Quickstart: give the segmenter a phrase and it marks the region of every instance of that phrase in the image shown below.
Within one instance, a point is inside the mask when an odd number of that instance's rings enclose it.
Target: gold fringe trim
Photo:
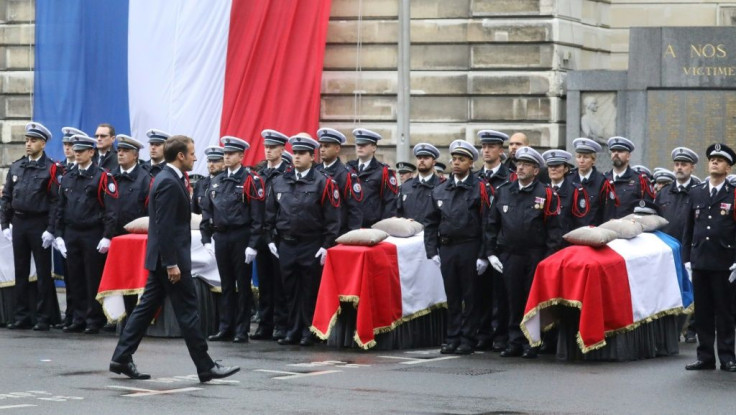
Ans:
[[[11,280],[13,281],[0,282],[0,288],[3,288],[15,286],[15,279]],[[29,283],[37,282],[37,275],[31,275],[33,276],[29,276]]]
[[[130,295],[139,295],[144,292],[144,288],[139,288],[137,289],[110,290],[98,293],[95,298],[98,302],[102,303],[102,299],[106,298],[106,297]]]

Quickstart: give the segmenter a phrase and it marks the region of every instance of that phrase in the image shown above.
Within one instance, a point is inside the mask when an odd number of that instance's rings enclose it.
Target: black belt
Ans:
[[[249,225],[245,224],[247,225],[235,225],[217,226],[213,226],[212,229],[214,232],[223,233],[227,232],[238,231],[249,227]]]
[[[279,233],[278,236],[280,240],[285,242],[296,243],[309,242],[321,239],[323,237],[320,235],[303,235],[301,236],[290,234]]]
[[[454,238],[450,237],[446,237],[440,236],[439,241],[442,246],[456,245],[458,244],[477,241],[480,241],[480,238],[470,238],[464,237],[460,238],[458,237]]]
[[[20,218],[30,218],[48,216],[48,211],[44,212],[31,212],[15,210],[14,209],[13,214],[14,216],[18,216]]]

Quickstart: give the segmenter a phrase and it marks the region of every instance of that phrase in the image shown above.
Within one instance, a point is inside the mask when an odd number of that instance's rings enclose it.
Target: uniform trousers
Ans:
[[[503,264],[503,278],[505,283],[509,309],[508,331],[509,339],[509,347],[518,348],[529,348],[529,343],[521,331],[520,324],[523,317],[525,307],[538,263],[544,258],[545,249],[527,249],[522,252],[508,252],[500,257]]]
[[[266,334],[271,334],[274,329],[279,330],[286,330],[288,315],[288,309],[284,295],[284,291],[279,259],[274,256],[268,248],[266,243],[263,242],[258,245],[256,264],[258,274],[259,292],[258,311],[260,319],[259,325],[259,329]]]
[[[315,255],[321,247],[321,239],[313,239],[311,240],[290,241],[282,240],[278,247],[284,291],[288,308],[287,337],[294,339],[306,337],[310,335],[309,327],[311,326],[321,279],[322,269],[319,258],[315,258]]]
[[[479,302],[480,298],[479,283],[476,267],[477,256],[479,241],[473,240],[449,245],[441,245],[439,249],[440,266],[447,298],[447,312],[448,318],[446,336],[446,343],[455,345],[464,344],[474,347],[480,316]]]
[[[194,282],[190,270],[181,270],[181,279],[173,285],[169,280],[166,268],[159,264],[155,271],[150,271],[144,291],[138,304],[129,318],[122,332],[112,358],[113,361],[124,364],[130,362],[153,318],[164,303],[165,297],[169,296],[175,315],[189,352],[198,372],[203,372],[211,369],[215,364],[207,352],[208,346],[201,327]]]
[[[252,264],[245,264],[245,251],[250,233],[248,227],[240,227],[214,233],[215,247],[215,256],[221,280],[222,291],[219,303],[219,315],[220,319],[218,331],[233,334],[239,337],[246,337],[250,328],[250,321],[252,294],[251,284],[252,270]]]
[[[495,342],[499,342],[506,343],[508,338],[508,303],[504,281],[501,274],[490,266],[480,278],[479,285],[479,290],[481,294],[480,307],[480,318],[478,334],[478,340],[491,340]]]
[[[735,331],[733,310],[734,304],[734,287],[728,280],[731,271],[717,271],[692,269],[693,281],[695,312],[696,331],[698,340],[697,355],[698,360],[705,362],[715,362],[714,343],[716,343],[717,353],[721,364],[734,360],[734,345]]]
[[[34,320],[39,323],[54,324],[59,321],[60,317],[58,302],[54,285],[51,275],[51,253],[50,248],[43,249],[41,236],[46,229],[48,221],[48,214],[31,217],[14,217],[12,221],[13,227],[13,237],[12,241],[15,270],[15,284],[14,288],[15,306],[14,314],[15,322],[21,324],[31,324]],[[37,293],[33,297],[30,289],[34,286],[29,283],[31,260],[31,254],[36,265],[37,283],[35,287]],[[36,298],[36,304],[31,304],[31,297]]]
[[[82,229],[67,227],[64,237],[65,244],[67,248],[67,289],[74,305],[73,316],[73,322],[79,324],[86,324],[86,328],[99,329],[107,322],[100,303],[96,299],[107,255],[98,253],[97,246],[104,235],[102,226]]]

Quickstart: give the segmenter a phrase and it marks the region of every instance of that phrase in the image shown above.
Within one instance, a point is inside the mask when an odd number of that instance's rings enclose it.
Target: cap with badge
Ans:
[[[627,138],[619,136],[615,136],[608,139],[607,143],[609,150],[624,151],[632,152],[635,150],[635,146],[633,142]]]
[[[522,146],[516,150],[515,157],[517,161],[525,161],[534,163],[541,167],[545,167],[545,160],[537,151],[530,147],[526,146]]]
[[[678,161],[689,162],[697,165],[699,159],[698,155],[692,150],[686,147],[678,147],[672,150],[671,156],[673,161]]]
[[[224,157],[224,150],[222,147],[218,146],[208,146],[204,151],[205,154],[208,160],[214,161],[218,161],[223,159]]]
[[[150,129],[145,133],[149,139],[149,143],[163,143],[172,136],[168,133],[161,130],[155,129]]]
[[[372,144],[377,144],[378,141],[382,139],[381,135],[376,132],[367,129],[361,128],[355,128],[352,133],[355,138],[355,145]]]
[[[565,164],[572,165],[572,154],[566,151],[562,150],[548,150],[543,153],[542,157],[548,166],[555,166]]]
[[[634,209],[633,214],[643,214],[660,215],[660,208],[657,204],[652,201],[642,199]]]
[[[75,134],[69,139],[72,144],[72,149],[75,151],[81,151],[96,148],[97,142],[95,138],[90,137],[86,135]]]
[[[478,159],[479,153],[477,149],[470,143],[464,140],[455,140],[449,145],[450,155],[460,155],[471,158],[474,162]]]
[[[264,140],[264,145],[279,146],[283,146],[289,141],[289,137],[282,133],[275,130],[269,129],[265,129],[260,133]]]
[[[25,127],[25,136],[28,137],[38,138],[42,139],[46,142],[51,139],[52,135],[50,131],[43,125],[37,122],[28,122]]]
[[[431,157],[435,159],[439,158],[440,154],[439,150],[435,146],[431,144],[425,143],[419,143],[414,146],[413,151],[414,156],[417,157],[423,156],[427,156]]]
[[[73,135],[85,135],[87,134],[77,128],[71,127],[64,127],[61,129],[63,134],[62,138],[62,142],[64,143],[68,143],[72,142],[70,140]]]
[[[445,164],[445,163],[437,161],[436,163],[435,161],[435,170],[439,173],[444,173],[447,167]]]
[[[720,157],[726,160],[729,164],[729,165],[733,166],[736,159],[736,153],[729,147],[725,144],[721,143],[716,143],[709,146],[706,151],[706,155],[709,160],[714,157]]]
[[[646,166],[640,165],[635,165],[630,168],[640,174],[644,174],[650,178],[650,180],[653,176],[652,177],[652,172]]]
[[[230,152],[243,152],[251,147],[245,140],[232,136],[224,136],[219,140],[223,146],[223,150],[225,153]]]
[[[675,174],[671,171],[667,169],[659,167],[656,167],[653,171],[653,178],[655,182],[665,184],[670,183],[676,180]]]
[[[591,139],[582,137],[574,139],[572,143],[574,148],[577,153],[596,153],[602,151],[602,146],[597,142]]]
[[[501,144],[510,139],[508,135],[499,131],[492,130],[488,129],[489,130],[480,130],[477,134],[481,144]]]
[[[397,162],[396,165],[397,172],[400,174],[411,173],[415,172],[417,168],[414,164],[407,162]]]
[[[342,145],[346,143],[346,138],[344,134],[337,130],[330,128],[322,128],[317,131],[318,141],[321,143],[334,143]]]
[[[293,155],[287,151],[283,151],[281,155],[281,157],[282,161],[289,165],[293,165]]]
[[[139,141],[127,135],[123,134],[118,134],[117,136],[118,144],[118,148],[128,149],[135,150],[140,150],[144,145]]]
[[[291,144],[292,151],[305,151],[312,152],[320,147],[320,143],[315,140],[307,133],[301,132],[289,138],[288,142]]]

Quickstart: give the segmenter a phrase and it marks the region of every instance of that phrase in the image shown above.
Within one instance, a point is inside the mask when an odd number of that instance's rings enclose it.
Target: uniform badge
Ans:
[[[13,175],[13,182],[17,182],[18,178],[18,177],[17,175]]]
[[[502,208],[503,212],[506,213],[508,212],[508,205],[504,205]]]
[[[389,182],[390,184],[395,186],[396,184],[396,178],[392,176],[391,176],[389,180]]]
[[[359,183],[355,183],[353,186],[353,191],[356,193],[360,193],[361,191],[361,185]]]
[[[609,191],[609,197],[611,200],[615,200],[615,194],[612,190],[610,193]]]
[[[587,203],[585,199],[583,198],[584,199],[580,199],[579,204],[580,208],[585,208]]]
[[[535,197],[535,202],[534,200],[535,206],[537,205],[542,206],[544,204],[545,200],[545,198],[541,197]]]
[[[280,200],[281,196],[281,193],[277,193],[277,200]]]
[[[109,182],[108,187],[109,192],[114,193],[116,191],[116,187],[114,183],[110,183]]]
[[[721,203],[720,208],[725,211],[729,211],[731,208],[731,204],[725,203]]]
[[[646,202],[644,200],[640,200],[639,205],[640,207],[644,207],[646,206]]]
[[[725,210],[721,210],[720,214],[725,216],[727,212]]]
[[[407,197],[406,193],[404,196],[403,194],[402,201],[405,201]]]
[[[700,209],[696,209],[695,212],[695,216],[696,220],[698,218],[700,213]]]
[[[333,197],[336,201],[337,200],[339,199],[339,192],[336,188],[333,193]]]
[[[258,197],[261,198],[264,196],[264,190],[261,188],[259,188],[257,192]]]
[[[212,190],[214,191],[211,191],[211,198],[214,199],[216,195],[216,191]]]
[[[437,203],[438,207],[442,207],[443,202],[442,200],[438,200]]]
[[[220,185],[218,183],[214,183],[212,186],[214,188],[216,188]]]
[[[630,180],[628,184],[631,186],[633,186],[635,182],[634,182],[633,178],[632,180]]]

